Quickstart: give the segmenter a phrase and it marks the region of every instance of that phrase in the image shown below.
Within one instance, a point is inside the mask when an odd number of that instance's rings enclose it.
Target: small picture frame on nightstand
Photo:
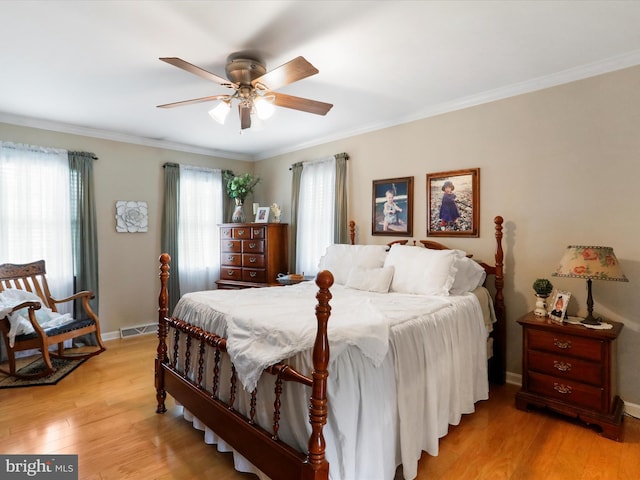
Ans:
[[[556,290],[555,294],[554,294],[552,303],[549,305],[550,310],[548,314],[550,320],[558,324],[562,324],[565,317],[567,308],[571,294],[571,293],[566,291]]]

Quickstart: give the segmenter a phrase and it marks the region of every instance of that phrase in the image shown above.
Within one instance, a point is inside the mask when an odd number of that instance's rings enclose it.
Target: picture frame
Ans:
[[[442,237],[479,237],[480,192],[479,188],[480,168],[473,168],[445,172],[431,173],[426,174],[427,212],[427,236]]]
[[[254,222],[257,223],[268,223],[269,215],[269,207],[258,207],[256,211],[256,213]]]
[[[413,227],[413,186],[414,176],[378,180],[374,180],[372,184],[372,235],[411,236]]]
[[[571,297],[571,292],[560,290],[555,290],[552,303],[549,304],[549,311],[548,313],[549,319],[557,323],[562,324],[565,318],[568,304]]]

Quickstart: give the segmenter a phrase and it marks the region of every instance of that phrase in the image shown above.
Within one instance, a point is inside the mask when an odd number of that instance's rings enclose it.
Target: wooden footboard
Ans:
[[[329,302],[331,295],[329,289],[333,283],[333,277],[329,271],[320,272],[316,280],[319,290],[316,296],[317,333],[313,350],[313,371],[311,377],[307,377],[288,365],[279,363],[266,369],[265,373],[273,376],[275,397],[271,432],[257,424],[255,416],[256,389],[250,395],[250,407],[247,415],[241,413],[235,408],[237,388],[235,369],[231,366],[231,376],[227,379],[221,378],[220,367],[221,357],[226,354],[227,340],[175,318],[168,318],[168,284],[170,256],[165,253],[160,256],[160,279],[158,343],[155,365],[155,381],[157,404],[157,413],[164,413],[167,393],[269,477],[281,479],[328,480],[329,465],[325,457],[325,444],[323,430],[327,417],[327,385],[329,354],[329,344],[327,336],[327,324],[331,309]],[[311,431],[306,452],[301,452],[281,441],[278,435],[283,382],[295,382],[311,387],[309,410],[309,419]],[[214,359],[212,386],[207,389],[203,366],[208,352],[213,352]],[[221,382],[228,381],[228,400],[220,399],[219,390]],[[173,339],[171,360],[168,354],[168,338]]]

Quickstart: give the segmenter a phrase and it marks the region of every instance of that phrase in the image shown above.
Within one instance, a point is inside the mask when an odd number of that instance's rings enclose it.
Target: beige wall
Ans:
[[[414,239],[426,238],[426,173],[480,167],[480,239],[440,238],[443,242],[474,253],[477,259],[491,260],[494,250],[493,217],[500,214],[505,218],[506,286],[508,325],[508,372],[521,373],[521,331],[516,319],[533,308],[535,303],[531,284],[538,277],[550,278],[556,287],[573,293],[568,313],[575,315],[586,315],[586,281],[550,277],[565,248],[569,243],[613,246],[630,283],[594,281],[595,312],[625,324],[619,343],[621,397],[629,402],[640,404],[640,377],[636,371],[640,361],[640,296],[637,291],[640,280],[639,216],[640,190],[636,184],[640,176],[640,66],[625,70],[330,143],[257,163],[255,171],[265,179],[258,197],[265,205],[277,200],[284,205],[283,221],[288,221],[291,174],[288,169],[292,163],[345,151],[350,155],[349,214],[358,223],[358,243],[386,243],[390,237],[371,236],[371,180],[409,176],[415,176],[414,213]]]
[[[159,253],[163,162],[176,162],[246,171],[253,169],[263,178],[255,197],[264,207],[275,201],[283,205],[283,221],[289,221],[291,172],[290,164],[341,152],[349,153],[349,214],[358,223],[358,243],[386,243],[390,237],[371,236],[371,180],[408,176],[415,176],[414,213],[414,239],[426,238],[426,209],[425,180],[426,173],[480,167],[480,239],[442,239],[446,244],[473,252],[477,259],[491,261],[494,252],[493,217],[500,214],[505,218],[506,286],[508,325],[508,371],[520,374],[521,333],[515,319],[535,306],[531,284],[536,277],[549,277],[556,286],[574,293],[569,309],[571,314],[585,315],[586,292],[583,280],[550,278],[550,274],[567,244],[600,244],[613,246],[630,283],[593,282],[596,312],[626,324],[619,341],[620,384],[623,400],[640,405],[640,379],[635,369],[640,365],[640,298],[637,287],[640,281],[639,217],[640,191],[635,184],[640,175],[640,95],[640,66],[581,81],[326,144],[253,164],[23,127],[0,124],[1,140],[93,152],[100,158],[95,165],[100,261],[100,312],[105,331],[114,332],[121,328],[156,321],[157,259]],[[114,205],[117,200],[146,200],[150,207],[150,232],[142,234],[116,234],[114,222]]]
[[[102,330],[109,336],[113,333],[118,334],[121,327],[141,325],[157,321],[157,301],[159,285],[157,280],[162,208],[163,180],[163,163],[171,162],[215,168],[231,169],[238,173],[252,170],[254,164],[169,150],[16,126],[0,123],[0,139],[7,141],[52,147],[93,152],[99,157],[94,166],[95,193],[98,224],[100,302],[99,309]],[[149,208],[149,230],[145,233],[115,233],[115,202],[119,200],[147,201]]]

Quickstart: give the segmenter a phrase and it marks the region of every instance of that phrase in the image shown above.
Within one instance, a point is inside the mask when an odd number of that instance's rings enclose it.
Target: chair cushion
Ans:
[[[92,319],[84,319],[82,320],[73,320],[72,322],[48,329],[44,330],[48,337],[54,336],[83,328],[88,326],[95,325],[95,321]],[[16,336],[16,341],[22,341],[32,339],[37,337],[37,333],[33,332],[32,333],[20,335]]]

